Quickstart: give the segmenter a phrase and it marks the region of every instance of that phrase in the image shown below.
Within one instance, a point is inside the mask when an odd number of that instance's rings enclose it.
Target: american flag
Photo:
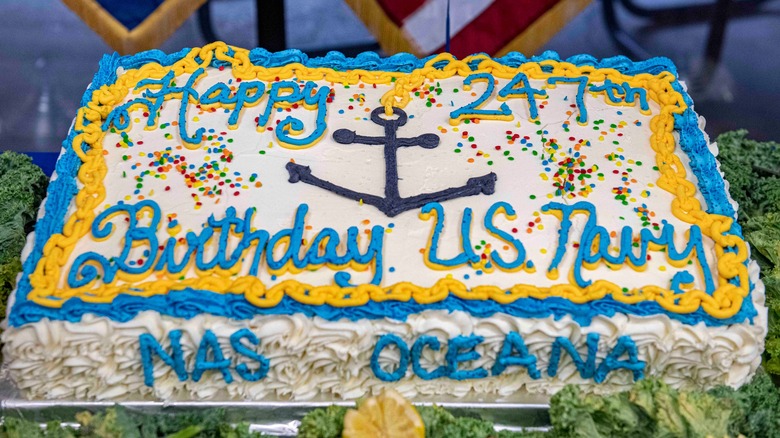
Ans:
[[[423,56],[444,51],[447,37],[447,12],[449,5],[450,35],[450,52],[460,57],[480,52],[485,52],[492,55],[502,54],[510,50],[535,51],[559,30],[567,22],[582,10],[591,0],[347,0],[347,2],[377,38],[384,50],[390,52],[409,51],[419,56]]]

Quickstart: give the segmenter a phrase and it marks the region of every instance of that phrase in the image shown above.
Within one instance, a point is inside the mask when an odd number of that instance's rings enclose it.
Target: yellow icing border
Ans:
[[[692,313],[700,308],[715,318],[727,318],[737,314],[749,292],[748,272],[744,263],[748,253],[744,240],[737,236],[727,234],[732,224],[732,218],[705,212],[696,198],[696,186],[689,180],[679,156],[675,154],[674,115],[686,110],[682,95],[673,89],[674,74],[668,72],[627,76],[616,70],[549,60],[525,63],[516,68],[501,64],[485,55],[475,55],[458,61],[451,54],[441,54],[428,61],[423,68],[407,73],[358,70],[338,71],[326,68],[310,68],[298,63],[272,68],[252,65],[247,50],[231,47],[235,55],[228,56],[228,45],[215,43],[204,47],[192,49],[184,58],[167,67],[152,63],[122,73],[114,84],[102,87],[94,92],[89,103],[78,110],[74,128],[80,132],[73,141],[73,149],[82,161],[78,174],[82,188],[75,197],[76,210],[66,221],[61,234],[52,235],[43,249],[43,254],[30,278],[32,289],[26,298],[42,306],[60,308],[67,299],[77,297],[88,303],[110,303],[120,294],[151,296],[188,288],[224,293],[243,294],[249,303],[264,308],[276,306],[285,295],[299,302],[310,305],[359,306],[371,301],[410,300],[425,304],[442,301],[452,294],[466,300],[492,300],[505,305],[521,298],[561,297],[579,305],[609,296],[617,301],[629,304],[653,300],[671,313]],[[334,285],[314,286],[291,280],[283,281],[267,289],[257,277],[246,276],[230,279],[231,272],[217,269],[181,281],[172,279],[170,274],[159,272],[158,279],[144,283],[116,285],[101,284],[98,288],[61,289],[57,288],[62,268],[67,262],[78,240],[87,234],[95,217],[95,210],[105,199],[104,179],[107,173],[102,144],[105,133],[100,127],[115,105],[120,104],[139,81],[148,78],[161,78],[172,69],[177,76],[191,73],[200,67],[207,68],[215,57],[232,65],[233,76],[245,80],[273,81],[277,76],[281,79],[321,80],[347,84],[389,84],[395,77],[395,86],[380,99],[388,110],[393,106],[405,107],[410,100],[412,89],[423,85],[426,80],[434,80],[485,72],[497,78],[510,79],[518,72],[523,72],[531,79],[544,79],[550,76],[589,76],[591,81],[611,80],[645,88],[649,97],[661,107],[660,114],[652,118],[650,143],[655,153],[660,175],[656,184],[675,196],[670,209],[678,219],[701,228],[702,233],[714,240],[718,272],[718,287],[712,295],[700,290],[690,290],[681,294],[658,286],[647,286],[626,292],[613,282],[599,280],[584,289],[569,283],[545,288],[521,284],[508,288],[485,285],[469,289],[462,283],[448,276],[427,288],[404,282],[385,287],[371,285],[343,288]],[[474,71],[467,65],[475,60],[479,67]],[[739,278],[739,288],[728,281],[733,278]],[[446,66],[436,69],[433,64],[446,62]],[[542,72],[542,65],[553,69],[548,73]],[[726,247],[735,247],[737,252],[725,252]]]

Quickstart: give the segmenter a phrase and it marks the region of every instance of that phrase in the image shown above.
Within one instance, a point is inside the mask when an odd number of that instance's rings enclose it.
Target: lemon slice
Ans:
[[[343,438],[425,438],[425,427],[421,417],[414,406],[402,396],[394,390],[388,390],[377,396],[369,398],[360,403],[357,410],[352,409],[348,411],[344,419]]]

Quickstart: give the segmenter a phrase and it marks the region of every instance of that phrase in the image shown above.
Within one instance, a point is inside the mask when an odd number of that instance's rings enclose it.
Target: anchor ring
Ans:
[[[392,107],[393,114],[399,117],[396,119],[386,119],[379,116],[384,113],[384,107],[381,106],[374,109],[371,113],[370,117],[373,122],[379,125],[383,126],[387,125],[392,124],[396,126],[401,126],[405,125],[408,119],[407,114],[401,109],[396,107]]]

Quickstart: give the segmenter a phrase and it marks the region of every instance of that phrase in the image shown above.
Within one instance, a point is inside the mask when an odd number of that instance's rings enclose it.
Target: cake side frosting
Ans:
[[[349,398],[397,380],[407,394],[497,392],[497,387],[549,391],[578,379],[612,388],[648,373],[682,384],[741,384],[759,364],[766,323],[757,275],[748,275],[748,250],[733,219],[736,214],[689,99],[667,59],[633,63],[623,58],[599,61],[583,56],[561,62],[552,54],[528,60],[517,54],[496,61],[481,55],[458,61],[447,55],[420,61],[408,56],[306,59],[300,52],[248,52],[218,44],[169,56],[153,52],[125,58],[107,58],[87,95],[58,167],[65,193],[51,192],[25,267],[5,335],[12,374],[30,394],[49,397],[122,398],[137,392],[162,397],[310,397],[320,374],[337,375],[348,390],[322,389],[325,394]],[[71,386],[21,376],[24,368],[91,376],[97,364],[103,378]],[[288,346],[266,344],[276,328],[292,325],[314,335],[309,344],[295,338]],[[334,329],[363,326],[366,334],[317,357]],[[98,345],[84,333],[73,345],[90,352],[90,360],[72,358],[71,338],[51,333],[79,333],[85,325],[106,336]],[[699,356],[700,365],[680,366],[686,341]],[[432,335],[449,313],[460,329]],[[168,331],[138,333],[138,321]],[[295,375],[285,361],[308,364]],[[123,353],[107,352],[111,345],[128,345]],[[666,327],[645,337],[643,329]]]
[[[356,398],[391,386],[408,397],[462,396],[476,393],[495,397],[499,400],[527,400],[526,393],[551,393],[572,382],[595,393],[610,392],[631,386],[633,375],[613,373],[597,387],[582,377],[571,355],[562,354],[554,374],[549,366],[555,337],[568,337],[583,357],[587,357],[587,333],[599,333],[598,364],[621,334],[635,339],[639,356],[647,361],[648,374],[678,387],[708,387],[723,384],[737,387],[747,382],[760,364],[766,330],[766,311],[759,311],[753,324],[741,324],[715,329],[681,324],[664,316],[598,318],[590,327],[583,328],[569,318],[559,321],[549,318],[532,321],[500,316],[493,322],[456,311],[454,316],[442,311],[429,311],[404,322],[390,320],[362,321],[357,324],[333,322],[299,315],[256,317],[247,323],[205,315],[186,321],[146,312],[129,323],[118,323],[107,318],[88,316],[79,323],[46,320],[11,329],[4,352],[7,357],[14,357],[10,370],[18,385],[30,398],[105,399],[119,400],[151,397],[164,400],[185,399],[213,399],[296,400]],[[485,339],[477,348],[481,357],[474,367],[490,369],[506,335],[510,331],[520,332],[527,343],[529,355],[539,359],[534,365],[545,380],[536,380],[523,373],[466,381],[425,380],[416,375],[402,384],[382,382],[372,377],[370,355],[376,336],[393,333],[410,345],[420,336],[434,336],[443,340],[476,333]],[[219,374],[198,382],[180,382],[174,370],[161,363],[152,367],[157,384],[149,386],[144,383],[144,369],[138,358],[138,335],[151,332],[163,345],[171,330],[183,330],[182,344],[188,369],[193,368],[200,338],[205,329],[214,332],[228,352],[232,333],[248,326],[264,341],[264,352],[276,365],[271,369],[273,386],[258,381],[226,386]],[[763,286],[758,278],[758,265],[750,262],[750,280],[756,285],[751,294],[756,308],[763,309]],[[445,353],[428,351],[420,360],[428,369],[446,361]],[[380,360],[386,369],[398,362],[398,352],[389,351]],[[31,232],[22,259],[28,258],[35,237]],[[710,143],[710,150],[717,156],[717,146]],[[738,205],[729,197],[735,211]],[[52,373],[61,377],[51,380]]]

